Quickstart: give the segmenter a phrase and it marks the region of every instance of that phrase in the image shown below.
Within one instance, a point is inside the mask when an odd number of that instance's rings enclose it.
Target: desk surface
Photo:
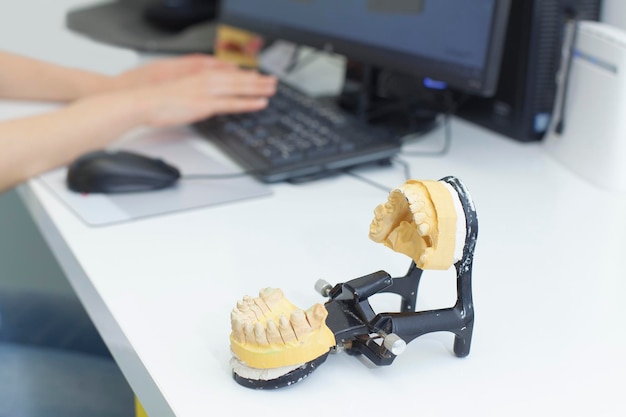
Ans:
[[[237,300],[266,286],[281,287],[295,305],[305,307],[324,300],[312,288],[319,277],[335,284],[382,269],[395,276],[404,274],[409,265],[408,259],[366,238],[374,207],[385,200],[387,193],[349,175],[302,185],[276,184],[272,197],[172,214],[108,227],[89,228],[35,179],[19,188],[22,197],[149,415],[186,417],[204,415],[231,407],[237,415],[268,416],[318,412],[349,414],[411,411],[424,416],[479,415],[626,415],[620,379],[626,372],[626,329],[621,301],[626,288],[621,259],[626,249],[626,198],[595,188],[572,174],[546,154],[540,144],[520,144],[459,120],[454,120],[452,149],[445,157],[401,157],[409,163],[414,178],[436,179],[452,174],[465,182],[475,202],[480,226],[474,269],[475,326],[471,354],[462,360],[452,355],[452,335],[445,333],[428,334],[413,341],[390,367],[377,367],[345,354],[332,355],[308,380],[283,390],[267,392],[244,389],[230,378],[229,313]],[[101,64],[112,71],[135,63],[137,56],[69,35],[61,29],[62,9],[81,2],[74,0],[51,2],[24,0],[18,8],[25,11],[33,4],[52,10],[37,32],[48,50],[63,51],[55,60],[90,67]],[[453,274],[425,272],[419,302],[420,308],[436,308],[452,304],[455,294]],[[368,178],[391,188],[405,181],[402,167],[390,167],[361,173]],[[43,110],[40,106],[3,102],[0,107],[3,117]],[[15,34],[0,47],[19,38],[24,28],[6,21],[20,19],[1,17],[0,27]],[[37,54],[37,48],[24,41],[21,52]],[[437,143],[442,132],[434,132],[429,140]],[[88,56],[71,53],[91,51]]]

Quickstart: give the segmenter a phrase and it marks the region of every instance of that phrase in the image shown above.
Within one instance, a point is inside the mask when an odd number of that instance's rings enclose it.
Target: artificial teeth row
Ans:
[[[326,309],[320,304],[316,304],[306,311],[294,307],[285,297],[280,289],[267,288],[262,290],[257,298],[246,296],[237,303],[231,314],[231,325],[234,339],[240,343],[248,343],[264,346],[272,344],[288,344],[302,340],[313,331],[319,329],[327,315]]]

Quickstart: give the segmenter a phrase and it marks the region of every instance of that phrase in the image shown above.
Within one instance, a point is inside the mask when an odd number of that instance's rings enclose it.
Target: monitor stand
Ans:
[[[215,22],[205,19],[179,30],[167,29],[146,17],[146,10],[153,6],[156,0],[115,0],[70,10],[66,16],[66,26],[71,30],[100,42],[130,48],[144,52],[181,54],[188,53],[212,53],[216,31]]]
[[[388,129],[400,136],[417,133],[425,133],[437,126],[437,116],[446,110],[449,92],[435,91],[422,87],[420,81],[416,78],[394,73],[388,70],[354,61],[348,60],[346,67],[343,88],[337,99],[338,105],[343,109],[354,114],[367,123]]]

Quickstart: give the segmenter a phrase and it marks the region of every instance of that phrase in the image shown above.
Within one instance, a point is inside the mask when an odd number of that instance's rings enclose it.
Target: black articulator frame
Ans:
[[[471,283],[472,265],[478,227],[476,213],[473,203],[464,185],[456,177],[446,177],[441,180],[449,184],[457,193],[465,214],[466,224],[466,235],[462,258],[455,263],[457,287],[457,301],[453,307],[426,311],[416,311],[417,292],[423,271],[413,261],[405,277],[393,278],[386,272],[380,271],[343,283],[332,286],[318,283],[317,289],[330,299],[324,304],[328,311],[327,324],[334,333],[339,347],[343,347],[347,353],[356,355],[363,354],[376,365],[390,365],[411,340],[430,332],[448,331],[455,334],[454,352],[457,357],[464,357],[469,354],[474,322],[474,312]],[[369,297],[379,293],[392,293],[401,296],[400,312],[395,313],[375,313],[368,300]]]

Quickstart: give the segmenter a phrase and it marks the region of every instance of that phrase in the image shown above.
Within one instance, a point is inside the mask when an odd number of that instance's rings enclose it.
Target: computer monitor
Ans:
[[[497,84],[502,49],[510,4],[510,0],[221,0],[218,20],[226,24],[252,31],[271,39],[280,39],[337,53],[364,64],[417,77],[427,88],[452,90],[480,96],[493,95]]]

